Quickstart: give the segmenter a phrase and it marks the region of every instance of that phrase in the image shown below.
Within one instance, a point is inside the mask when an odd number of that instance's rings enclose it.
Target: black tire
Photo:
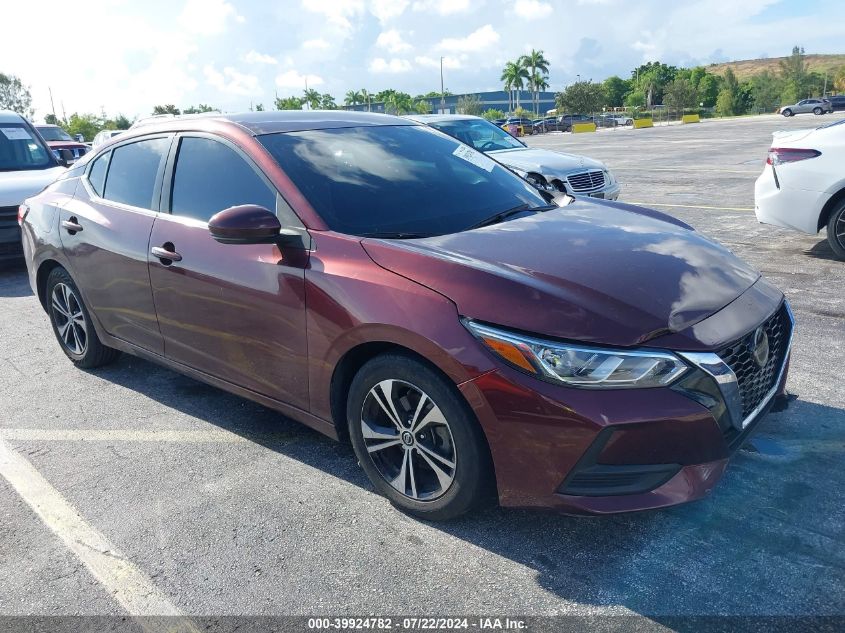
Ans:
[[[815,109],[814,107],[813,113],[816,115],[821,115],[825,112],[820,107],[816,107]]]
[[[832,212],[829,218],[827,227],[828,241],[838,259],[845,261],[845,202],[840,202],[839,207]]]
[[[426,364],[408,355],[389,353],[375,358],[365,364],[352,381],[347,402],[347,417],[351,441],[359,462],[376,490],[402,511],[426,520],[439,521],[455,518],[493,499],[494,481],[489,452],[480,427],[471,410],[452,383]],[[434,422],[418,433],[410,433],[413,411],[423,398],[417,392],[429,398],[417,420],[425,420],[435,407],[446,422],[445,427]],[[401,432],[384,406],[372,393],[385,394],[383,381],[392,381],[390,389],[393,403],[405,430]],[[429,464],[435,462],[445,474],[452,474],[449,486],[441,487],[441,478]],[[395,483],[401,478],[402,492],[388,481],[387,474],[392,461]],[[381,414],[384,424],[370,424],[363,419]],[[444,463],[424,455],[422,448],[435,458],[429,449],[436,449]],[[425,498],[425,486],[432,488],[442,487],[442,491]],[[380,442],[393,445],[383,449],[376,446]],[[364,425],[368,427],[368,440],[364,436]],[[444,462],[451,460],[453,468],[446,466]],[[408,469],[404,459],[410,460]],[[377,435],[374,429],[382,429]]]
[[[98,367],[111,363],[120,355],[119,351],[104,345],[99,339],[93,326],[89,312],[82,299],[78,288],[68,272],[63,267],[57,267],[50,272],[46,284],[46,304],[55,336],[62,350],[77,367],[87,369]]]
[[[785,117],[789,117],[793,114],[791,110],[787,108],[788,109],[783,110],[782,115]]]

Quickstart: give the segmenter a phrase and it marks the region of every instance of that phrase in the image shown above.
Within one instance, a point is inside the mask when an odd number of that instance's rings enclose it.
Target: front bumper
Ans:
[[[724,406],[691,397],[688,392],[676,388],[601,390],[574,389],[544,382],[504,366],[459,386],[485,431],[495,465],[500,504],[508,507],[549,508],[572,514],[604,514],[661,508],[706,497],[720,479],[730,458],[765,417],[778,394],[783,393],[787,375],[789,347],[787,343],[773,387],[754,410],[735,427],[724,414]]]

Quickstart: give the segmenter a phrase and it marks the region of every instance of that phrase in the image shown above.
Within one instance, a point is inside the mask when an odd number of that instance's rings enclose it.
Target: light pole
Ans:
[[[440,69],[441,89],[440,112],[441,114],[444,113],[445,107],[445,95],[443,75],[443,61],[444,57],[442,55],[440,58]]]

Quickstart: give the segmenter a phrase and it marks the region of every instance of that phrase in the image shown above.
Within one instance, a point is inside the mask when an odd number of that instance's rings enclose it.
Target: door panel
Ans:
[[[238,385],[304,409],[308,410],[307,353],[305,327],[304,271],[308,256],[306,251],[280,251],[276,245],[223,245],[212,239],[204,221],[162,214],[154,222],[150,245],[177,252],[181,261],[164,260],[149,254],[150,279],[167,357]]]

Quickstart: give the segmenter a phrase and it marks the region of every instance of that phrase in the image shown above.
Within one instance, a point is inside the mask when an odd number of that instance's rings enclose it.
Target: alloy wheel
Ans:
[[[453,436],[448,422],[435,402],[418,387],[400,380],[383,380],[370,389],[366,396],[362,407],[360,424],[366,449],[379,474],[394,488],[403,495],[417,501],[431,501],[445,494],[454,481],[457,459]]]
[[[88,342],[86,321],[81,302],[72,289],[67,284],[59,283],[53,287],[51,299],[51,307],[59,338],[68,351],[77,356],[85,354]]]
[[[836,240],[843,249],[845,249],[845,212],[842,212],[836,222],[834,231]]]

